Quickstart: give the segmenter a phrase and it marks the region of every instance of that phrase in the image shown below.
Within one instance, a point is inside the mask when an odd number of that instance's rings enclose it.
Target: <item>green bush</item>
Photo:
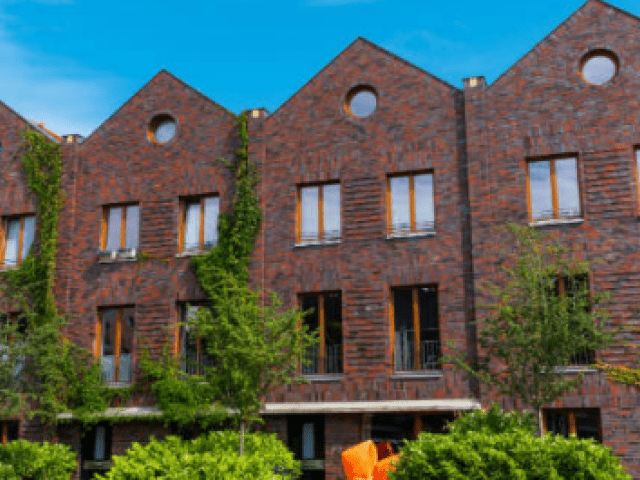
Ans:
[[[45,480],[68,480],[77,468],[76,455],[69,446],[64,444],[34,443],[23,440],[17,440],[4,445],[0,445],[0,478],[10,480],[24,479]]]
[[[449,433],[460,434],[472,431],[492,434],[521,431],[533,434],[537,428],[536,420],[531,412],[519,412],[515,411],[507,412],[501,410],[497,403],[493,403],[489,410],[475,410],[465,414],[455,420],[449,424]]]
[[[274,474],[273,467],[283,467],[300,473],[299,462],[295,461],[292,454],[275,436],[260,433],[252,434],[245,434],[245,455],[238,456],[239,440],[239,433],[232,431],[211,432],[188,442],[171,435],[162,441],[152,439],[145,447],[135,442],[125,456],[114,456],[113,466],[107,474],[99,479],[122,480],[182,479],[233,480],[247,479],[266,480],[290,478]]]
[[[409,441],[402,450],[402,455],[398,463],[396,472],[389,474],[390,479],[401,480],[548,480],[573,479],[590,480],[627,480],[631,479],[608,448],[594,441],[550,435],[539,438],[522,428],[500,433],[492,433],[485,430],[440,435],[423,433],[414,441]]]

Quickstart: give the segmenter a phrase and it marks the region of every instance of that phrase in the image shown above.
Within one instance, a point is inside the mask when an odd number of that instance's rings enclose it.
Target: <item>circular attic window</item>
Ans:
[[[359,86],[352,89],[347,95],[345,105],[345,110],[352,116],[359,118],[364,118],[370,116],[375,111],[377,104],[377,96],[374,89],[369,86]]]
[[[611,80],[617,74],[618,68],[618,62],[616,56],[611,52],[603,50],[591,51],[583,57],[581,64],[581,73],[585,81],[593,85],[602,85]]]
[[[150,123],[148,135],[151,141],[158,144],[164,144],[175,138],[177,127],[175,119],[171,116],[167,114],[162,114],[154,116]]]

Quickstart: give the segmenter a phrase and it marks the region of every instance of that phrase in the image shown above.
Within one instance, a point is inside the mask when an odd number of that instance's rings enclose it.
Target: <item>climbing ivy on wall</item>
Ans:
[[[91,361],[91,353],[64,339],[63,332],[67,322],[58,312],[54,290],[55,282],[59,215],[64,203],[62,187],[62,160],[61,147],[34,130],[24,129],[21,154],[28,190],[35,196],[37,234],[36,239],[29,253],[17,268],[5,270],[2,275],[4,297],[8,311],[21,312],[17,315],[6,314],[0,333],[0,340],[4,361],[0,363],[0,417],[28,417],[39,416],[44,423],[51,425],[57,423],[57,413],[71,411],[81,418],[89,418],[90,413],[106,409],[111,397],[101,382],[99,366]]]

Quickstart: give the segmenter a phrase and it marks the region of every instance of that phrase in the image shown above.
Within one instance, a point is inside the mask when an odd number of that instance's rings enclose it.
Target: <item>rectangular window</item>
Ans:
[[[576,158],[561,158],[528,162],[528,184],[530,204],[530,217],[532,221],[540,221],[580,217],[581,212]]]
[[[81,469],[82,467],[81,479],[89,478],[93,478],[96,473],[105,475],[111,465],[112,447],[112,425],[106,422],[101,422],[89,428],[82,436],[81,443]]]
[[[184,199],[182,202],[180,223],[179,248],[181,252],[196,252],[209,249],[218,244],[218,235],[219,197],[215,196],[204,196],[204,197]]]
[[[130,383],[132,378],[132,365],[134,333],[134,307],[117,307],[100,309],[96,329],[96,355],[100,357],[102,365],[102,373],[104,381],[108,383],[115,383],[119,382]]]
[[[434,207],[433,173],[412,174],[389,176],[387,186],[388,219],[389,233],[393,235],[397,235],[433,231],[435,218]]]
[[[298,226],[297,239],[298,243],[305,243],[339,241],[341,237],[341,216],[340,183],[335,183],[306,186],[301,186],[298,191]]]
[[[27,329],[27,319],[23,316],[19,314],[0,315],[0,360],[10,362],[13,369],[13,378],[18,379],[25,365],[24,346],[24,339]]]
[[[198,336],[194,326],[194,321],[198,311],[201,307],[197,305],[185,304],[180,305],[180,321],[181,323],[179,337],[180,349],[182,361],[182,370],[186,373],[203,375],[205,372],[205,367],[210,367],[214,365],[214,361],[213,357],[207,353],[205,339]]]
[[[595,409],[549,409],[544,411],[544,431],[567,437],[570,435],[576,436],[581,439],[592,438],[598,441],[602,441],[599,410]]]
[[[574,312],[580,309],[588,311],[591,309],[588,292],[589,292],[589,284],[587,275],[579,275],[572,277],[559,277],[555,282],[555,295],[567,297],[567,308],[570,313]],[[571,356],[567,363],[570,365],[591,365],[595,363],[595,351],[588,349],[578,352]],[[579,334],[579,332],[574,333]]]
[[[105,206],[103,210],[102,232],[101,239],[101,250],[107,252],[113,252],[127,257],[135,256],[138,250],[139,242],[139,205],[115,205],[113,206]]]
[[[309,312],[303,319],[304,324],[308,326],[310,332],[318,332],[319,343],[310,348],[306,356],[308,361],[302,368],[302,374],[334,374],[343,372],[342,329],[342,308],[340,291],[316,294],[305,294],[300,296],[301,309],[305,312]]]
[[[424,370],[432,370],[439,369],[440,347],[440,341],[438,315],[438,303],[437,290],[435,286],[423,286],[408,288],[393,288],[392,293],[392,299],[395,371]]]
[[[19,425],[17,421],[0,421],[0,426],[1,444],[4,445],[12,441],[18,440],[19,430]]]
[[[19,266],[22,261],[28,254],[34,240],[35,234],[35,215],[24,215],[15,217],[8,217],[4,219],[3,258],[3,268],[10,268]]]

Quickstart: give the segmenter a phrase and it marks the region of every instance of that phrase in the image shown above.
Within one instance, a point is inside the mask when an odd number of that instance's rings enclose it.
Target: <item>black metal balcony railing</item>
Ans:
[[[415,347],[414,338],[414,330],[402,330],[395,333],[395,370],[399,371],[416,370],[416,365]],[[432,339],[430,340],[421,340],[419,343],[420,349],[418,361],[419,369],[426,370],[436,370],[440,368],[439,360],[440,358],[440,341]]]
[[[415,230],[411,230],[411,224],[409,223],[397,222],[392,225],[391,230],[391,235],[399,235],[412,233],[416,232],[426,232],[433,231],[435,227],[434,221],[421,221],[416,223]]]
[[[305,357],[306,361],[302,368],[302,374],[308,374],[327,373],[329,374],[342,373],[343,369],[342,344],[338,344],[334,345],[329,345],[325,346],[325,357],[321,359],[319,345],[315,345],[309,348]]]
[[[301,232],[301,243],[320,242],[335,242],[340,241],[341,237],[341,230],[325,230],[321,232]]]
[[[569,365],[591,365],[595,363],[595,351],[591,350],[586,349],[586,350],[577,353],[571,356],[569,360]]]

